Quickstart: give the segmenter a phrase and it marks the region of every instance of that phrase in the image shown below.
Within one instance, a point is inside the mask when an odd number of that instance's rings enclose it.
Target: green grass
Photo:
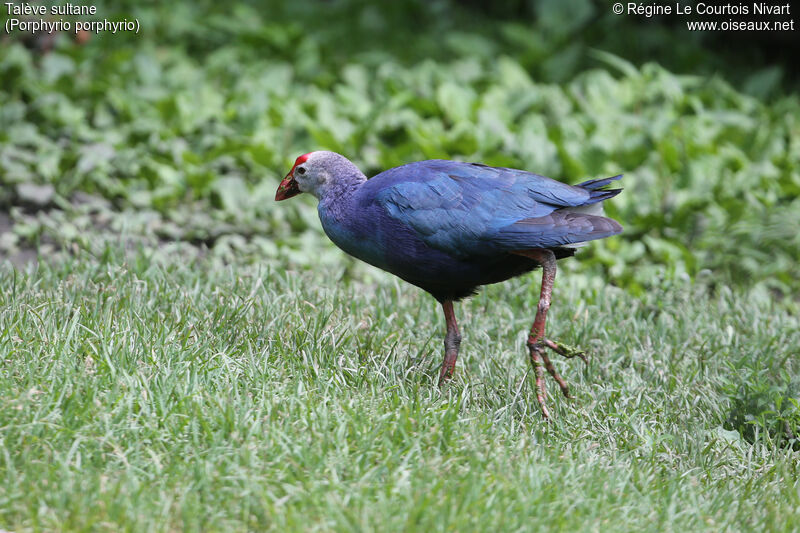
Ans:
[[[222,265],[214,258],[180,261],[178,254],[139,252],[126,256],[110,251],[103,256],[56,261],[25,272],[0,267],[0,529],[77,531],[266,530],[494,531],[527,530],[599,531],[796,530],[800,521],[799,458],[785,430],[798,430],[797,385],[800,326],[797,304],[759,292],[739,293],[698,283],[668,281],[639,297],[567,269],[558,279],[549,324],[549,336],[589,350],[589,363],[556,361],[578,398],[550,397],[556,422],[546,425],[537,410],[524,343],[536,304],[536,274],[491,287],[456,308],[465,335],[456,381],[441,392],[436,386],[444,322],[434,301],[422,292],[366,267],[346,274],[340,265],[316,272],[294,271],[287,266]]]

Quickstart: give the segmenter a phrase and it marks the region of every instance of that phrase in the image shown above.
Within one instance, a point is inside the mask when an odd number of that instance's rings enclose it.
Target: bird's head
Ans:
[[[334,191],[348,182],[348,177],[353,176],[358,182],[366,179],[356,166],[344,157],[336,153],[327,151],[316,151],[299,156],[289,172],[280,183],[275,196],[276,201],[284,200],[295,196],[303,192],[310,193],[319,199],[326,195],[326,191]]]

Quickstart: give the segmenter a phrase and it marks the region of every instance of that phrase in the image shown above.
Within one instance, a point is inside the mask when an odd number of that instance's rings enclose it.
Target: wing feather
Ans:
[[[412,228],[426,244],[457,257],[492,254],[500,251],[561,246],[609,236],[622,231],[618,223],[607,218],[563,210],[588,204],[593,198],[590,191],[578,186],[572,186],[538,175],[518,170],[447,161],[433,160],[404,165],[378,175],[367,182],[386,183],[373,197],[390,216]]]

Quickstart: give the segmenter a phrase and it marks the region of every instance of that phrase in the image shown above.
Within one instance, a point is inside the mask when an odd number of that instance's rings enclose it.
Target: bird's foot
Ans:
[[[558,384],[563,394],[567,398],[574,398],[570,393],[569,386],[555,368],[548,356],[544,348],[545,346],[567,358],[571,358],[578,357],[588,364],[586,353],[574,347],[546,339],[542,339],[529,345],[530,356],[536,373],[536,379],[535,384],[537,400],[541,409],[544,420],[550,420],[550,414],[546,404],[546,393],[544,379],[544,369],[548,372]]]
[[[535,373],[535,388],[536,398],[544,418],[546,422],[550,420],[550,414],[546,404],[546,391],[544,379],[544,368],[548,366],[544,361],[548,360],[547,359],[541,344],[539,342],[529,345],[529,352],[531,360]],[[552,368],[552,364],[548,365]]]
[[[446,383],[452,379],[455,373],[456,362],[456,358],[457,354],[447,353],[443,362],[438,382],[438,386],[441,387]]]

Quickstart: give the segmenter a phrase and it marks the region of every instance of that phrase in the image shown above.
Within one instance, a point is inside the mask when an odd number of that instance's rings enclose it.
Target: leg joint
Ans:
[[[452,331],[448,331],[445,337],[444,344],[446,350],[458,350],[460,346],[462,338],[460,333]]]
[[[534,335],[529,335],[526,343],[529,350],[533,350],[542,351],[544,345],[544,341],[542,337],[538,337]]]
[[[538,303],[538,307],[537,308],[538,312],[544,314],[545,312],[546,314],[549,309],[551,303],[549,298],[543,295],[540,299]]]

